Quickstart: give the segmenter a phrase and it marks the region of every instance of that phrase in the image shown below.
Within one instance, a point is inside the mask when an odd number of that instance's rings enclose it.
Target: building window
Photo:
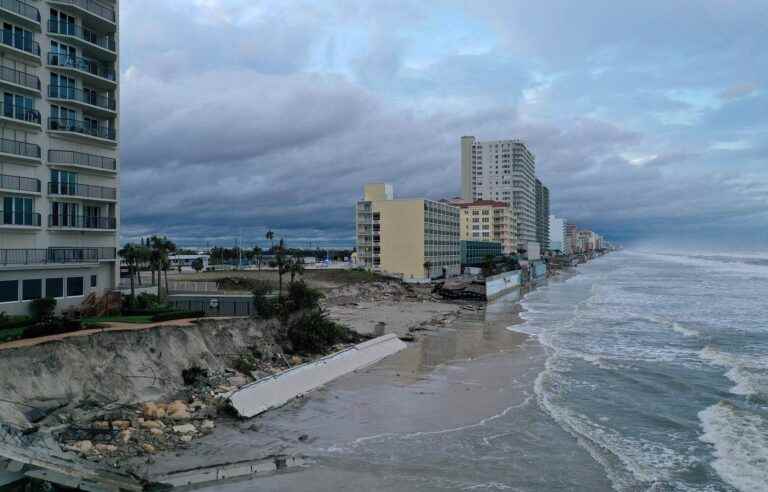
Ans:
[[[38,299],[42,298],[42,279],[32,279],[30,280],[24,280],[22,284],[22,299],[26,301],[27,300],[31,300]]]
[[[92,288],[96,288],[98,283],[98,279],[97,275],[91,275],[90,282],[91,289]]]
[[[18,293],[19,282],[16,280],[11,281],[0,281],[0,303],[5,302],[16,302],[19,300]]]
[[[67,296],[72,297],[82,296],[84,292],[84,286],[83,277],[71,277],[67,279]]]
[[[46,280],[46,296],[50,298],[59,298],[64,297],[64,283],[63,278],[50,278]]]

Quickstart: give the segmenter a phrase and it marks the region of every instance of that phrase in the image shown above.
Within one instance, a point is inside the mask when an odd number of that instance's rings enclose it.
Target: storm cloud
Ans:
[[[398,196],[448,197],[459,193],[459,137],[472,134],[481,139],[522,138],[537,156],[537,172],[551,188],[553,212],[619,240],[742,237],[761,247],[768,243],[767,57],[757,56],[766,37],[766,3],[753,0],[649,1],[633,6],[617,2],[553,0],[536,4],[512,0],[436,1],[397,0],[386,4],[371,1],[137,0],[122,3],[121,71],[122,233],[124,241],[160,232],[186,245],[229,244],[238,236],[251,245],[269,228],[301,246],[307,243],[353,244],[352,208],[366,181],[392,181]]]

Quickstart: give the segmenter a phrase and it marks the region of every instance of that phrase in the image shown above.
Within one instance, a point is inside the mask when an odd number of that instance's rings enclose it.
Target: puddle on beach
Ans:
[[[608,490],[600,469],[572,438],[540,412],[533,395],[533,384],[545,361],[544,349],[532,338],[505,329],[518,321],[518,291],[489,305],[485,312],[464,312],[457,322],[439,331],[420,334],[419,340],[402,352],[366,370],[345,377],[282,408],[246,422],[232,421],[219,425],[217,432],[195,443],[192,449],[181,456],[166,456],[146,469],[156,473],[257,458],[280,453],[305,456],[307,465],[296,470],[257,478],[259,490],[429,490],[514,487],[519,490],[566,490],[576,488],[576,480],[586,481],[595,490]],[[253,480],[197,486],[197,490],[252,491]],[[538,459],[556,466],[572,468],[567,482],[529,464]]]

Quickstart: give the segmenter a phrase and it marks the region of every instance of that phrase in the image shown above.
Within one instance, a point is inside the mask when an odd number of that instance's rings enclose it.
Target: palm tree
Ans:
[[[282,298],[282,294],[283,276],[287,271],[289,266],[288,261],[286,257],[286,252],[283,239],[281,238],[275,252],[276,264],[277,264],[279,280],[279,297]]]
[[[125,261],[129,271],[131,294],[131,299],[135,299],[135,289],[134,278],[136,271],[136,266],[138,259],[138,249],[134,244],[127,243],[118,253]]]
[[[293,284],[295,280],[296,275],[302,276],[304,273],[304,259],[299,253],[295,253],[288,267],[291,277],[291,284]]]
[[[429,261],[425,261],[423,265],[426,275],[424,275],[428,278],[430,278],[430,274],[432,266],[432,263]]]
[[[269,230],[268,230],[265,236],[267,240],[269,240],[271,243],[271,250],[274,250],[274,237],[275,237],[274,233],[271,229]]]
[[[253,249],[253,258],[254,256],[256,263],[257,261],[258,270],[261,271],[262,259],[263,252],[261,248],[257,245],[255,245]]]
[[[160,283],[160,274],[161,270],[165,272],[165,291],[167,296],[169,291],[168,272],[170,265],[169,255],[176,250],[176,245],[166,237],[152,236],[151,241],[153,252],[153,256],[156,262],[156,266],[158,269],[158,283]]]

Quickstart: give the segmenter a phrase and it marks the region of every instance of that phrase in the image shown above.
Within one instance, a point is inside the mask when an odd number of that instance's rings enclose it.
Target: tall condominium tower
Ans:
[[[543,185],[541,181],[536,178],[536,231],[537,241],[541,246],[541,251],[546,251],[550,249],[549,213],[550,209],[549,189]]]
[[[461,162],[462,198],[467,201],[484,200],[503,201],[512,207],[517,222],[519,246],[526,248],[527,243],[537,241],[535,157],[521,140],[506,140],[481,142],[470,136],[461,137]]]
[[[101,294],[116,287],[120,276],[115,256],[118,240],[119,196],[118,131],[119,125],[118,0],[59,0],[37,1],[3,0],[0,4],[2,35],[0,39],[0,82],[3,92],[0,117],[0,310],[12,314],[25,314],[32,300],[44,297],[56,298],[60,307],[79,305],[90,293]]]

